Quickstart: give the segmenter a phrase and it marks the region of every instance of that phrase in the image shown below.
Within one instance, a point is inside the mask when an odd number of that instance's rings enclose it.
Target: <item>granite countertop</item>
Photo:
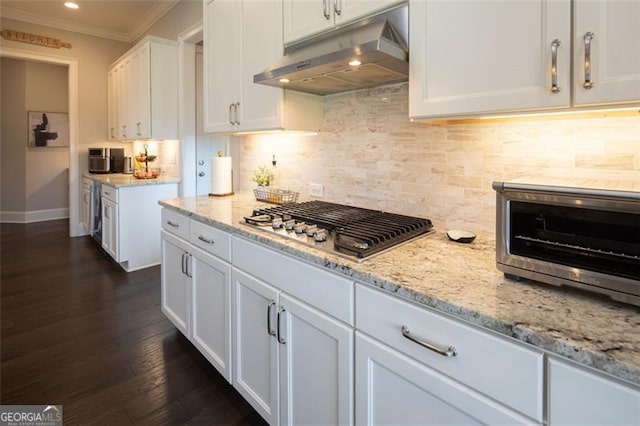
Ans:
[[[117,188],[134,186],[155,185],[163,184],[180,183],[180,178],[160,176],[154,179],[137,179],[132,174],[114,173],[101,174],[83,173],[83,177]]]
[[[356,281],[378,287],[404,298],[485,328],[511,337],[600,370],[636,384],[640,384],[640,309],[566,288],[561,288],[530,282],[516,282],[506,279],[495,267],[495,246],[493,241],[480,238],[470,244],[450,242],[443,231],[425,236],[359,264],[242,224],[242,218],[265,204],[255,200],[252,193],[241,193],[234,196],[221,198],[195,197],[159,201],[162,206],[188,215],[197,220],[261,243],[321,267],[352,278]]]

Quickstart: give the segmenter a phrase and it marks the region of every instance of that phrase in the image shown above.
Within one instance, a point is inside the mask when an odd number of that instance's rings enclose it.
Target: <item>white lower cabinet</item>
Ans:
[[[119,243],[119,231],[118,233],[119,222],[118,218],[119,208],[118,204],[107,198],[103,197],[102,202],[102,248],[115,260],[119,262],[120,260]]]
[[[161,258],[161,310],[175,326],[188,338],[190,334],[189,308],[190,282],[186,268],[186,258],[189,252],[189,247],[187,243],[172,235],[165,231],[161,231]]]
[[[514,412],[439,372],[359,332],[356,332],[356,419],[358,425],[439,425],[520,424],[537,424]]]
[[[415,424],[421,410],[424,416],[423,422],[438,424],[483,423],[503,423],[540,424],[543,420],[543,353],[490,334],[367,286],[358,284],[356,288],[356,327],[357,331],[356,354],[356,423],[371,425],[384,423],[398,416],[392,423],[399,424]]]
[[[353,423],[353,327],[281,290],[279,283],[262,281],[270,278],[272,267],[257,256],[264,249],[234,238],[234,265],[232,273],[233,301],[234,364],[235,368],[233,384],[241,395],[272,425],[299,425],[303,424],[348,425]],[[307,275],[290,275],[283,286],[298,284],[298,290],[304,293],[309,282],[317,274],[323,277],[324,271],[278,254],[281,258],[277,269],[284,271],[306,268]],[[253,259],[252,265],[245,264],[241,256],[236,257],[236,242],[242,247],[247,259]],[[260,278],[241,270],[242,267],[264,269]],[[354,284],[335,276],[348,290]]]
[[[602,375],[588,371],[587,369],[558,360],[550,358],[548,370],[549,425],[640,425],[640,388],[609,379]]]
[[[167,225],[162,232],[161,305],[163,312],[172,322],[194,345],[223,376],[231,383],[232,378],[231,359],[231,293],[231,266],[225,258],[218,257],[195,246],[192,240],[186,241],[179,237],[189,225],[163,215],[163,226]],[[210,242],[211,246],[222,247],[229,244],[229,236],[215,229],[216,239],[210,239],[205,228],[200,228],[197,235]]]

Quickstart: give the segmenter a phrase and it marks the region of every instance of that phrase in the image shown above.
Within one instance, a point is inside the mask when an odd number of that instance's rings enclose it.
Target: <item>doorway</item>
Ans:
[[[69,233],[71,237],[82,235],[84,234],[80,212],[80,200],[81,180],[79,174],[77,161],[72,161],[78,157],[78,60],[71,58],[59,57],[51,55],[45,55],[29,51],[12,48],[4,47],[0,51],[0,56],[3,57],[27,61],[32,61],[55,65],[63,66],[67,68],[68,87],[68,111],[69,125],[68,174],[69,202]]]
[[[211,184],[211,158],[217,155],[218,151],[228,152],[228,137],[216,136],[203,132],[203,24],[200,22],[189,29],[180,34],[178,38],[179,75],[179,101],[180,129],[182,167],[181,196],[209,195]]]

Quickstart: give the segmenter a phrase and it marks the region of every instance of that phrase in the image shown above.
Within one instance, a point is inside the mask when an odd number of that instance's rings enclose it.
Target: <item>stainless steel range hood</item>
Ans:
[[[400,82],[408,80],[408,7],[406,4],[383,13],[332,31],[311,40],[292,45],[286,48],[284,57],[261,73],[254,76],[254,82],[319,95],[325,95]],[[348,63],[358,60],[361,64],[353,66]]]

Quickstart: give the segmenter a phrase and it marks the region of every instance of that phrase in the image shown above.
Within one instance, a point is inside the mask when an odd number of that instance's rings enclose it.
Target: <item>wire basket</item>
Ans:
[[[276,204],[281,204],[296,203],[299,193],[293,191],[278,189],[273,189],[265,187],[261,187],[253,190],[256,200]]]

